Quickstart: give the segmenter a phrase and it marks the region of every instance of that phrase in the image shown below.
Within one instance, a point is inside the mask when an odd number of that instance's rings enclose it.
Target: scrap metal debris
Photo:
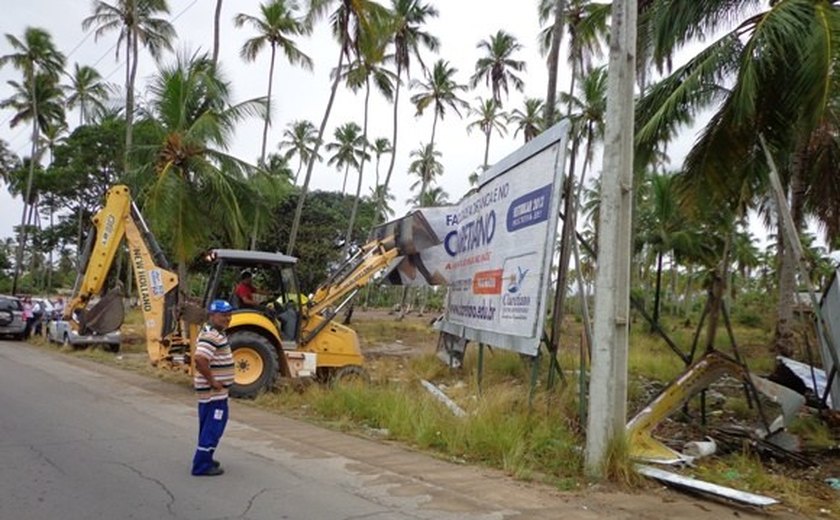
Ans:
[[[461,408],[436,386],[423,378],[421,381],[422,386],[428,390],[434,397],[440,401],[455,415],[459,417],[464,417],[467,413]]]
[[[636,465],[637,471],[643,475],[677,487],[694,491],[757,507],[765,507],[780,503],[776,499],[765,496],[742,491],[670,472],[649,466],[643,465]]]

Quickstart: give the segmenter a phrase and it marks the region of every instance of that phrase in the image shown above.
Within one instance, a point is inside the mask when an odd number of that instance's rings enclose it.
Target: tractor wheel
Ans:
[[[331,386],[336,387],[346,385],[365,385],[370,382],[370,378],[366,371],[361,366],[351,365],[347,365],[337,369],[331,374],[330,381]]]
[[[276,350],[273,344],[265,337],[253,332],[243,331],[233,333],[229,338],[234,360],[235,379],[230,391],[231,397],[244,398],[255,398],[260,392],[269,390],[273,386],[279,371],[279,364]]]

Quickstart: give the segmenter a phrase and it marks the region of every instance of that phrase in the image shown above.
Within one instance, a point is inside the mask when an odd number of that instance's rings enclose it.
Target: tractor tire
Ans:
[[[279,371],[279,364],[277,351],[272,342],[263,336],[249,331],[233,332],[229,338],[234,360],[235,380],[229,391],[232,397],[254,399],[259,393],[269,390],[273,387]]]
[[[333,388],[344,385],[366,385],[370,383],[370,378],[366,371],[361,366],[353,365],[346,365],[333,371],[330,377],[330,384]]]

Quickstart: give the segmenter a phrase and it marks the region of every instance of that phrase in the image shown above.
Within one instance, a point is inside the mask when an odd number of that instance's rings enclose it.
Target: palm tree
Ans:
[[[476,98],[478,108],[471,108],[470,113],[478,118],[469,123],[467,127],[468,133],[474,128],[479,128],[485,135],[485,149],[483,167],[485,171],[488,167],[488,160],[491,134],[495,130],[501,137],[506,134],[506,125],[509,119],[507,113],[501,110],[501,106],[494,98],[486,99]]]
[[[523,48],[516,38],[503,30],[499,30],[495,35],[491,35],[489,40],[481,40],[476,47],[486,52],[486,56],[478,59],[475,66],[475,72],[470,81],[471,88],[475,88],[483,79],[491,89],[493,98],[498,105],[502,105],[501,94],[504,90],[506,97],[509,92],[509,82],[516,90],[523,91],[525,82],[515,73],[525,71],[526,65],[524,61],[514,59],[513,54]]]
[[[394,81],[395,76],[383,66],[386,57],[385,52],[389,39],[387,24],[391,21],[382,15],[372,15],[368,29],[360,34],[357,43],[357,57],[344,71],[347,85],[354,93],[364,87],[365,91],[364,112],[361,161],[358,170],[358,180],[346,236],[345,244],[350,244],[361,194],[365,163],[367,158],[369,111],[369,104],[371,88],[371,80],[385,99],[390,101],[393,97]]]
[[[340,171],[344,170],[342,189],[341,191],[343,195],[346,190],[346,184],[350,168],[358,169],[365,153],[363,150],[364,146],[363,141],[362,130],[359,125],[353,122],[349,122],[335,129],[334,135],[335,141],[327,144],[325,149],[329,152],[334,152],[332,156],[328,159],[328,165],[334,166]]]
[[[526,143],[541,133],[545,127],[543,116],[543,100],[536,98],[527,98],[524,103],[523,110],[516,109],[511,113],[510,122],[518,124],[514,136],[515,138],[521,130]]]
[[[299,164],[294,176],[293,183],[296,184],[303,165],[309,161],[312,154],[313,154],[317,137],[317,130],[312,122],[307,120],[297,120],[288,124],[286,129],[283,135],[285,139],[278,144],[281,151],[285,150],[284,157],[287,161],[292,159],[296,154],[299,159]],[[322,161],[320,155],[315,160]]]
[[[160,69],[149,87],[149,103],[142,113],[153,135],[152,142],[161,143],[148,150],[150,159],[144,172],[139,172],[137,181],[146,195],[145,208],[163,236],[167,237],[178,264],[179,275],[185,280],[187,263],[214,236],[224,236],[233,243],[243,243],[246,218],[243,211],[255,197],[246,182],[246,175],[254,171],[254,167],[226,153],[238,123],[249,117],[263,117],[265,108],[265,99],[254,99],[234,104],[230,102],[230,85],[207,55],[179,55],[175,62]]]
[[[637,146],[640,161],[649,160],[651,150],[671,137],[677,128],[692,121],[697,113],[714,107],[716,111],[686,159],[683,173],[690,179],[694,193],[707,200],[713,199],[736,215],[741,215],[763,190],[766,167],[759,136],[764,136],[779,163],[784,165],[783,178],[790,187],[790,205],[797,227],[803,223],[807,196],[813,193],[815,206],[831,199],[806,188],[811,183],[832,186],[812,168],[818,157],[832,148],[819,143],[827,128],[836,127],[836,77],[838,20],[836,6],[826,0],[806,1],[794,0],[768,3],[768,9],[755,13],[755,1],[675,4],[666,11],[656,2],[640,28],[641,35],[651,35],[651,60],[662,70],[669,64],[673,51],[723,25],[736,26],[648,91],[637,107]],[[795,266],[784,248],[779,252],[782,259],[775,347],[781,352],[790,351]],[[820,173],[837,170],[836,166]]]
[[[78,107],[80,111],[79,120],[80,125],[89,124],[92,116],[106,111],[105,104],[109,96],[108,87],[97,70],[89,66],[81,66],[76,62],[70,84],[63,87],[66,94],[67,107],[71,109]]]
[[[449,204],[449,195],[441,186],[436,186],[428,189],[422,196],[418,195],[417,197],[412,198],[407,201],[409,204],[413,204],[418,207],[432,207],[441,206]]]
[[[430,143],[425,145],[421,144],[419,149],[410,152],[410,157],[415,159],[409,165],[408,173],[415,175],[419,178],[411,187],[412,190],[419,186],[420,190],[416,200],[423,200],[430,184],[434,183],[436,178],[443,174],[444,168],[439,160],[441,153],[434,149],[434,145]]]
[[[458,92],[467,90],[467,86],[459,83],[454,79],[457,69],[450,66],[448,61],[440,59],[434,65],[431,72],[426,71],[426,82],[414,81],[412,87],[423,89],[410,99],[417,109],[416,116],[422,115],[425,109],[432,105],[434,113],[430,145],[434,146],[435,142],[436,126],[439,119],[444,119],[447,106],[462,118],[459,108],[469,108],[469,104],[458,96]]]
[[[370,18],[376,13],[380,16],[384,16],[385,10],[381,5],[371,0],[310,0],[309,11],[306,18],[306,24],[310,26],[326,15],[333,5],[337,7],[329,16],[333,34],[339,44],[339,58],[335,71],[341,71],[346,57],[350,62],[357,53],[358,38],[361,33],[370,29]],[[307,166],[307,171],[295,211],[287,248],[287,254],[293,254],[294,248],[304,204],[310,182],[316,156],[324,135],[335,97],[341,78],[341,74],[334,74],[330,95],[324,115],[319,128],[314,152]]]
[[[171,42],[175,36],[175,30],[171,23],[158,15],[170,13],[166,0],[116,0],[113,5],[100,0],[93,0],[93,14],[83,20],[82,27],[85,31],[95,26],[94,39],[96,41],[105,34],[115,30],[119,32],[116,47],[117,59],[124,41],[126,45],[125,76],[126,99],[125,104],[126,130],[125,162],[124,169],[128,171],[128,162],[132,144],[134,111],[134,90],[136,79],[140,44],[144,46],[155,59],[159,59],[164,50],[171,50]]]
[[[390,192],[386,191],[384,185],[378,185],[378,186],[370,188],[369,200],[375,204],[375,211],[379,213],[374,216],[376,222],[380,223],[388,221],[390,217],[394,216],[395,212],[388,202],[397,200]],[[385,202],[382,204],[377,204],[380,200]]]
[[[375,175],[375,186],[380,187],[380,173],[379,169],[381,156],[387,154],[394,155],[394,150],[389,140],[383,137],[375,139],[371,147],[376,160]],[[380,193],[387,193],[387,186],[385,186],[385,190]]]
[[[45,119],[38,115],[39,104],[38,89],[48,90],[50,83],[55,84],[58,74],[64,67],[65,58],[56,48],[49,33],[41,28],[28,27],[25,31],[22,40],[10,34],[4,35],[14,52],[0,57],[0,67],[10,64],[24,75],[23,85],[29,87],[31,114],[24,119],[31,119],[33,123],[31,141],[31,151],[28,176],[20,227],[20,235],[11,292],[16,293],[26,234],[27,209],[31,195],[37,151],[39,127],[43,128],[41,121]]]
[[[382,193],[387,193],[395,164],[398,139],[398,120],[399,98],[403,72],[410,78],[411,66],[411,55],[415,56],[425,71],[425,66],[420,55],[420,47],[436,52],[439,47],[439,39],[422,29],[428,19],[437,17],[439,13],[437,9],[418,0],[391,0],[392,38],[394,46],[394,61],[396,65],[396,85],[394,96],[392,151],[388,169],[384,184],[385,189]]]
[[[572,108],[569,115],[573,123],[574,133],[573,138],[579,142],[586,138],[586,147],[584,153],[584,163],[581,178],[585,177],[587,166],[591,164],[593,157],[593,148],[596,142],[603,137],[605,127],[606,107],[607,71],[605,67],[598,67],[589,71],[582,79],[581,83],[577,86],[578,90],[576,94],[561,93],[560,100]]]
[[[309,30],[305,24],[295,17],[296,4],[291,0],[272,0],[267,4],[260,4],[261,17],[257,17],[241,13],[236,16],[235,23],[237,27],[248,25],[257,31],[258,35],[248,40],[243,44],[240,54],[242,58],[249,62],[253,62],[267,44],[271,49],[267,97],[268,109],[265,117],[260,158],[261,165],[265,160],[268,129],[270,122],[270,109],[276,53],[278,47],[282,50],[289,62],[294,65],[298,64],[308,70],[313,68],[312,60],[305,54],[301,52],[292,38],[296,36],[307,34]]]

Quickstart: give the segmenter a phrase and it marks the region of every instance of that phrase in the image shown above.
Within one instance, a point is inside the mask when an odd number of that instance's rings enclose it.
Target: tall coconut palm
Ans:
[[[33,210],[29,205],[37,153],[39,127],[40,123],[38,93],[39,88],[47,89],[49,83],[55,84],[59,72],[64,68],[65,56],[57,50],[49,33],[41,28],[28,27],[20,39],[10,34],[5,35],[7,41],[13,50],[11,54],[0,56],[0,67],[10,64],[23,73],[24,78],[23,85],[29,87],[31,114],[26,119],[32,119],[31,152],[20,229],[21,236],[18,245],[12,286],[13,294],[17,289],[17,283],[22,262],[23,249],[26,238],[27,209]]]
[[[437,9],[430,5],[417,0],[391,0],[392,30],[392,38],[394,46],[394,60],[396,67],[396,85],[394,94],[393,119],[392,152],[384,184],[385,189],[382,193],[387,194],[395,164],[398,139],[398,121],[399,99],[403,73],[409,78],[411,77],[411,60],[412,54],[426,70],[420,54],[421,46],[435,53],[439,47],[439,39],[422,29],[430,18],[436,18],[439,14]]]
[[[468,124],[467,128],[468,132],[475,128],[479,128],[485,136],[485,146],[483,166],[485,171],[488,167],[488,161],[491,136],[494,130],[502,137],[507,133],[506,125],[509,119],[508,114],[501,109],[501,105],[493,98],[487,99],[477,98],[476,103],[476,107],[470,109],[470,114],[474,115],[476,118]]]
[[[451,108],[458,116],[462,117],[460,109],[469,108],[469,104],[458,96],[459,92],[466,92],[467,85],[458,83],[454,78],[457,69],[450,66],[448,61],[439,59],[434,65],[431,71],[426,71],[426,82],[414,81],[412,87],[422,89],[410,99],[417,108],[416,116],[421,116],[427,107],[432,106],[434,113],[431,138],[429,144],[434,146],[438,119],[444,119],[447,107]]]
[[[325,16],[329,16],[333,34],[339,45],[339,56],[336,71],[342,70],[346,58],[349,63],[356,54],[358,47],[357,43],[359,34],[363,31],[370,30],[370,18],[375,13],[383,17],[386,11],[381,5],[371,0],[310,0],[306,23],[311,25]],[[307,166],[307,171],[295,211],[287,248],[287,254],[293,254],[294,247],[302,215],[303,207],[314,167],[315,157],[321,144],[335,97],[341,78],[341,74],[334,74],[330,95],[318,132],[314,153]],[[332,7],[336,8],[330,13]]]
[[[390,193],[385,191],[384,185],[380,185],[375,187],[371,187],[370,190],[369,200],[375,204],[381,200],[385,202],[383,204],[375,206],[375,211],[380,213],[374,216],[375,220],[380,223],[385,222],[394,216],[395,212],[389,203],[396,200],[395,196]]]
[[[584,152],[584,162],[581,177],[584,177],[588,166],[592,163],[594,146],[603,136],[605,127],[606,107],[607,72],[606,67],[599,67],[590,70],[577,86],[577,91],[573,96],[566,93],[561,93],[560,100],[571,108],[570,117],[573,123],[574,131],[573,138],[579,141],[586,140],[586,144]]]
[[[432,143],[424,145],[422,143],[419,148],[410,153],[410,157],[413,159],[408,168],[408,173],[417,176],[418,180],[411,187],[412,190],[419,186],[420,190],[418,195],[417,200],[423,200],[430,184],[434,183],[436,178],[443,174],[444,168],[442,164],[439,160],[441,153],[437,151]]]
[[[178,264],[179,275],[186,277],[186,264],[214,236],[222,235],[233,243],[244,243],[245,210],[254,197],[246,182],[246,176],[254,171],[254,167],[226,153],[237,124],[250,117],[262,117],[266,108],[264,99],[254,99],[234,104],[230,100],[230,84],[208,56],[181,54],[173,64],[164,65],[152,79],[149,89],[149,102],[142,114],[156,144],[149,152],[148,166],[138,174],[136,181],[146,195],[145,208],[163,236],[167,237]]]
[[[431,187],[421,196],[419,195],[408,200],[407,202],[416,206],[417,207],[433,207],[446,205],[450,203],[449,199],[449,195],[441,186],[434,186],[436,187]]]
[[[270,121],[270,109],[276,53],[279,47],[291,64],[301,66],[306,69],[311,70],[313,66],[312,60],[298,48],[293,38],[310,32],[307,27],[296,15],[295,11],[297,7],[293,0],[271,0],[268,4],[260,4],[260,17],[240,13],[234,18],[237,28],[247,24],[257,31],[258,35],[247,40],[242,47],[240,54],[242,58],[249,62],[254,61],[263,49],[268,45],[271,50],[267,95],[268,109],[264,123],[263,134],[260,157],[260,164],[264,163],[266,151],[268,132]]]
[[[542,132],[545,127],[543,115],[543,100],[536,98],[527,98],[524,103],[523,110],[516,109],[511,113],[510,122],[515,123],[517,126],[514,137],[518,136],[519,132],[522,132],[526,143]]]
[[[298,178],[303,165],[309,161],[311,156],[314,152],[315,144],[317,137],[317,129],[311,121],[305,120],[296,120],[288,124],[286,129],[283,134],[284,138],[278,145],[282,152],[284,150],[284,158],[289,162],[296,154],[299,160],[299,164],[294,176],[293,183],[297,184]],[[320,154],[315,160],[322,161]]]
[[[382,155],[389,154],[394,155],[394,150],[389,140],[383,137],[383,138],[376,138],[371,146],[371,150],[375,157],[376,162],[375,171],[375,187],[380,187],[380,160]],[[387,185],[386,188],[382,193],[387,193]]]
[[[521,45],[514,36],[500,29],[496,34],[490,36],[489,40],[481,40],[476,47],[485,51],[486,55],[478,59],[475,66],[475,72],[471,78],[470,85],[474,89],[483,79],[492,92],[492,97],[498,105],[502,106],[501,93],[509,94],[509,84],[520,92],[524,90],[524,82],[517,74],[526,70],[525,61],[514,59],[513,54],[522,49]]]
[[[358,170],[360,163],[364,156],[364,145],[361,126],[353,122],[349,122],[335,129],[334,136],[335,141],[331,142],[326,145],[326,150],[333,153],[326,163],[331,166],[335,166],[339,172],[343,171],[342,195],[346,190],[346,184],[349,173],[351,167]]]
[[[571,67],[569,92],[576,92],[575,83],[584,72],[592,66],[592,59],[602,57],[609,27],[608,23],[611,7],[609,3],[594,2],[590,0],[567,0],[560,16],[561,23],[568,28],[569,40],[567,47],[567,60]],[[554,49],[554,34],[553,27],[547,27],[540,34],[540,51],[544,54]],[[553,0],[541,0],[540,9],[541,20],[553,10]],[[568,107],[567,113],[572,108]]]
[[[362,154],[358,172],[357,188],[353,202],[345,243],[350,245],[361,193],[366,159],[369,155],[367,152],[368,140],[369,106],[371,87],[371,81],[387,101],[393,98],[394,83],[395,75],[384,67],[386,57],[385,53],[389,40],[388,25],[391,19],[382,14],[375,14],[370,18],[369,29],[360,33],[357,43],[357,57],[347,68],[344,74],[347,85],[353,92],[358,92],[363,86],[365,91],[364,112],[362,140]]]
[[[837,6],[827,0],[745,1],[674,4],[666,8],[662,2],[655,2],[642,20],[640,34],[653,36],[650,44],[652,61],[664,70],[675,50],[726,25],[735,27],[711,43],[683,66],[649,89],[637,108],[637,147],[641,160],[648,158],[655,145],[670,138],[679,127],[691,121],[698,112],[714,109],[715,113],[689,154],[684,165],[685,175],[693,181],[693,191],[708,199],[714,197],[738,216],[766,186],[762,181],[767,170],[758,136],[764,136],[783,169],[782,174],[790,189],[790,205],[797,227],[803,223],[809,182],[815,182],[809,159],[826,149],[812,146],[823,125],[835,120],[836,64],[840,55],[840,23]],[[795,269],[793,261],[783,249],[775,346],[779,352],[790,352],[792,340],[791,328]]]
[[[63,87],[66,94],[67,107],[71,109],[79,108],[79,125],[89,124],[93,116],[100,114],[106,110],[105,103],[110,95],[108,87],[97,70],[89,66],[81,66],[76,62],[70,84]]]
[[[119,33],[116,46],[116,54],[117,60],[124,41],[126,46],[125,73],[126,98],[125,103],[126,131],[124,169],[128,171],[133,138],[133,122],[135,110],[134,91],[138,66],[140,45],[146,48],[155,59],[159,59],[165,50],[171,50],[171,43],[176,33],[170,22],[159,16],[169,13],[167,0],[115,0],[114,4],[109,4],[101,0],[93,0],[93,14],[82,21],[82,28],[86,31],[92,27],[96,28],[94,32],[95,42],[105,34],[114,31]]]

